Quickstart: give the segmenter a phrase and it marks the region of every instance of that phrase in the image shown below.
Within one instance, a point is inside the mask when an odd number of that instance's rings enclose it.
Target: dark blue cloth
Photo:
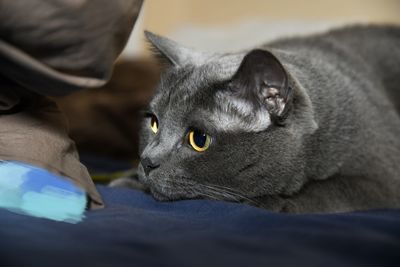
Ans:
[[[62,223],[15,214],[4,210],[0,210],[0,249],[1,253],[0,266],[97,266],[268,266],[400,266],[400,210],[359,212],[328,215],[296,215],[278,214],[241,204],[214,201],[198,200],[170,202],[158,202],[141,192],[125,189],[98,187],[107,207],[101,210],[87,212],[85,220],[77,225]]]

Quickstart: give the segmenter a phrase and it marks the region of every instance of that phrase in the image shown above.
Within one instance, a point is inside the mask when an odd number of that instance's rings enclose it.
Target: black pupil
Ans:
[[[194,130],[193,137],[194,141],[197,146],[201,148],[205,146],[206,142],[206,134],[197,130]]]

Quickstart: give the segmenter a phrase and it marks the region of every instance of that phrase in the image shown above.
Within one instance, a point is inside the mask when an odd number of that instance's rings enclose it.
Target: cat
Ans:
[[[145,188],[159,201],[201,198],[243,202],[273,211],[294,213],[321,212],[341,212],[367,209],[400,207],[400,27],[390,26],[355,25],[308,36],[285,38],[239,53],[205,53],[192,50],[164,37],[148,32],[146,36],[160,57],[169,64],[144,115],[140,144],[141,162],[138,167],[138,180],[123,180],[113,184]]]

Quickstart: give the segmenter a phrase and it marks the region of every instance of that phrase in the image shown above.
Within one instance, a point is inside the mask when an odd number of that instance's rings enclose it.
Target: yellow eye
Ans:
[[[203,152],[208,149],[209,146],[211,142],[211,137],[207,134],[198,130],[191,130],[189,133],[189,143],[195,151],[199,152]]]
[[[156,116],[153,115],[151,118],[150,124],[151,130],[154,132],[152,133],[157,133],[158,131],[158,121],[156,117]]]

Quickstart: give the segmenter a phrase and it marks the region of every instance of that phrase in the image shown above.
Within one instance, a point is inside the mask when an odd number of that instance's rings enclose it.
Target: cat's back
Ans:
[[[383,84],[383,88],[395,106],[400,115],[400,26],[358,26],[341,30],[331,32],[328,36],[343,46],[353,55],[359,57],[365,65],[369,68],[373,78],[378,80]]]
[[[331,61],[336,61],[335,64],[340,68],[342,63],[343,68],[349,67],[353,73],[360,73],[365,76],[363,79],[377,84],[377,90],[381,90],[388,96],[388,100],[392,102],[400,115],[400,26],[388,25],[357,25],[336,29],[322,34],[312,35],[307,37],[291,38],[279,40],[270,44],[273,47],[281,48],[300,53],[304,56],[312,57],[314,56],[320,59],[321,63]]]
[[[316,121],[319,126],[318,133],[322,148],[328,149],[327,154],[336,155],[343,158],[344,165],[348,164],[348,170],[363,171],[376,174],[380,176],[384,173],[389,177],[397,177],[400,170],[398,163],[400,159],[400,96],[400,27],[392,26],[354,26],[333,30],[325,33],[303,37],[283,39],[266,45],[267,49],[272,48],[282,60],[285,65],[308,94],[312,103]],[[387,159],[383,164],[382,158]]]

